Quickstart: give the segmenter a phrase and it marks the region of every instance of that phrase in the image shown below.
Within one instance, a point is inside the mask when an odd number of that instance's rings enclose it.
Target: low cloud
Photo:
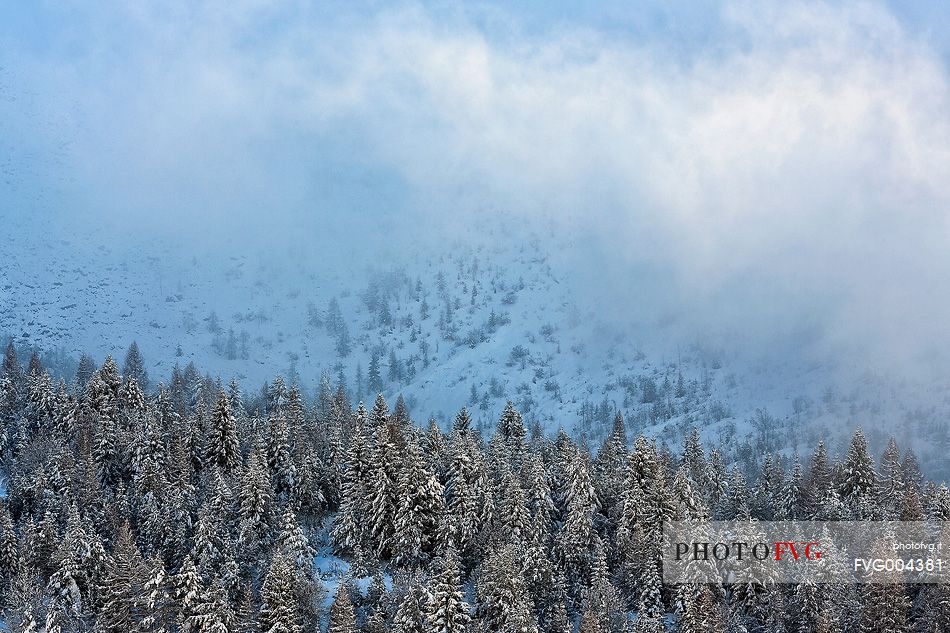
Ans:
[[[179,225],[197,212],[211,221],[272,227],[274,240],[298,221],[342,229],[423,216],[485,217],[483,209],[500,209],[573,235],[585,248],[561,254],[581,279],[596,270],[597,284],[580,284],[581,297],[621,324],[633,305],[671,313],[695,333],[740,332],[761,349],[803,349],[818,356],[849,354],[855,363],[914,365],[927,355],[943,356],[950,341],[943,325],[950,317],[950,79],[945,62],[923,36],[879,4],[728,3],[719,7],[716,30],[699,45],[665,35],[640,39],[585,26],[527,30],[520,17],[498,10],[431,9],[418,4],[364,15],[346,11],[332,16],[295,5],[280,12],[254,2],[224,10],[224,5],[181,3],[176,11],[118,8],[110,15],[80,13],[78,20],[101,40],[69,32],[73,47],[38,53],[17,49],[6,63],[20,72],[7,82],[20,91],[34,90],[44,128],[16,145],[41,154],[59,138],[68,138],[65,190],[90,213],[120,218],[130,214],[146,225]]]

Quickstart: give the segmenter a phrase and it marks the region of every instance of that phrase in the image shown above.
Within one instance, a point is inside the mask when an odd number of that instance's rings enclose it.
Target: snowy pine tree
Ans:
[[[428,630],[434,633],[464,633],[468,628],[471,619],[469,605],[465,602],[459,575],[458,557],[454,547],[450,544],[445,549],[439,562],[439,573],[432,579],[429,592],[431,596],[428,619]]]
[[[357,629],[356,615],[355,610],[350,594],[350,589],[347,583],[341,583],[338,587],[329,615],[329,621],[327,633],[356,633]]]
[[[516,546],[510,543],[489,550],[481,570],[477,585],[477,593],[476,614],[482,627],[488,630],[509,633],[537,633],[538,629],[527,589],[520,568]]]
[[[282,553],[278,553],[273,558],[271,562],[261,589],[261,605],[260,622],[262,631],[270,633],[301,633],[302,629],[299,612],[300,606],[296,599],[294,563],[290,557]]]
[[[392,545],[393,561],[399,564],[412,565],[422,562],[433,550],[444,511],[443,488],[434,474],[424,464],[418,438],[414,432],[409,432],[402,460],[397,483],[397,497],[394,520],[394,532]]]
[[[149,579],[148,570],[134,542],[127,523],[124,523],[119,529],[113,550],[109,559],[102,587],[102,606],[97,618],[97,626],[99,630],[117,633],[137,630],[147,613],[147,605],[145,586]]]
[[[428,633],[427,624],[429,615],[430,597],[421,585],[413,583],[406,591],[394,615],[392,629],[393,633]]]
[[[862,430],[858,428],[855,432],[840,473],[838,490],[844,504],[851,512],[854,519],[872,519],[877,512],[875,495],[877,483],[874,462],[868,453],[868,446]]]
[[[230,405],[227,396],[224,391],[219,391],[217,402],[211,415],[207,447],[209,463],[214,465],[224,474],[229,474],[235,470],[240,462],[240,449],[235,421],[230,409]]]
[[[126,354],[122,372],[127,379],[133,379],[144,389],[148,389],[148,373],[143,359],[137,344],[134,340],[130,345]]]

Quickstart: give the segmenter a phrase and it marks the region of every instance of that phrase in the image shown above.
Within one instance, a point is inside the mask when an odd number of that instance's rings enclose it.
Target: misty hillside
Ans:
[[[632,428],[675,446],[694,427],[733,460],[749,460],[759,451],[792,452],[831,431],[835,450],[857,424],[864,426],[875,450],[895,431],[918,449],[925,468],[944,474],[943,452],[950,444],[946,422],[947,402],[933,397],[941,383],[901,383],[865,372],[843,376],[833,363],[757,360],[720,337],[713,346],[678,328],[671,317],[634,320],[640,309],[622,329],[600,317],[604,311],[575,293],[579,283],[553,254],[567,244],[534,233],[528,225],[488,226],[480,239],[445,243],[441,251],[408,249],[394,256],[356,265],[314,250],[215,250],[209,257],[165,241],[107,241],[95,230],[64,235],[51,226],[27,243],[17,227],[3,239],[13,256],[0,272],[7,301],[0,305],[0,332],[23,348],[34,346],[46,352],[49,364],[70,380],[80,355],[125,357],[114,341],[138,342],[154,384],[167,381],[173,367],[192,363],[227,381],[233,378],[246,390],[257,390],[278,369],[287,381],[314,395],[324,379],[344,385],[354,400],[372,401],[374,394],[403,395],[414,416],[447,424],[461,403],[469,407],[479,428],[489,428],[508,399],[514,401],[529,422],[550,433],[562,428],[598,443],[608,434],[614,413],[622,410]]]
[[[84,352],[98,363],[138,342],[155,384],[189,363],[255,391],[277,371],[312,395],[324,378],[345,385],[355,400],[402,394],[418,420],[433,415],[443,426],[464,403],[479,421],[493,420],[508,398],[533,422],[602,439],[614,411],[625,411],[630,425],[673,445],[694,425],[737,460],[752,448],[791,452],[831,429],[834,452],[860,424],[877,452],[889,434],[917,449],[934,476],[947,475],[950,372],[950,230],[950,116],[945,16],[937,10],[908,11],[902,3],[813,6],[776,3],[764,12],[732,1],[696,7],[518,8],[482,3],[443,10],[427,3],[381,7],[242,4],[229,12],[199,1],[177,11],[124,7],[9,7],[0,29],[0,336],[56,357],[46,364],[68,378]]]

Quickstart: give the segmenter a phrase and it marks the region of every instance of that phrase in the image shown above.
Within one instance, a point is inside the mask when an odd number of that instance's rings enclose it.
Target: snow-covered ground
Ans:
[[[691,426],[738,455],[744,442],[771,442],[789,454],[797,446],[811,446],[821,432],[832,435],[832,450],[840,450],[856,424],[863,424],[875,448],[891,433],[913,445],[937,476],[947,476],[943,452],[948,448],[946,381],[937,376],[919,383],[900,383],[857,367],[847,373],[829,363],[753,358],[719,337],[712,346],[659,319],[631,318],[630,323],[604,322],[597,306],[577,297],[571,270],[551,255],[564,246],[555,239],[537,240],[527,228],[488,227],[478,242],[443,244],[441,250],[401,248],[385,254],[355,249],[348,258],[298,241],[287,249],[232,247],[225,241],[204,252],[152,236],[108,240],[96,226],[64,229],[62,223],[38,216],[9,218],[0,241],[0,335],[76,358],[84,351],[99,360],[112,353],[120,361],[129,342],[138,341],[153,381],[166,380],[174,364],[195,363],[200,369],[255,389],[279,372],[313,394],[323,371],[356,391],[359,373],[363,399],[371,398],[368,373],[374,350],[378,353],[384,391],[391,399],[403,393],[415,418],[423,423],[431,415],[445,425],[463,404],[489,429],[508,398],[549,433],[561,427],[599,442],[617,409],[624,411],[634,432],[648,432],[675,446]],[[336,299],[349,335],[351,352],[343,358],[336,352],[337,338],[325,324],[330,300]],[[400,369],[390,374],[393,355]]]

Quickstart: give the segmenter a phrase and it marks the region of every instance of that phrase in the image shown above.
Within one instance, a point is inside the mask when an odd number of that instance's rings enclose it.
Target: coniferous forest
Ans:
[[[0,633],[950,633],[950,582],[950,560],[937,545],[950,541],[950,17],[946,1],[840,0],[577,1],[343,0],[0,1]],[[942,565],[929,576],[909,567],[924,560]]]
[[[676,448],[645,437],[629,437],[620,413],[602,446],[588,446],[585,439],[530,431],[513,404],[501,411],[491,437],[481,437],[464,407],[452,420],[415,421],[403,401],[350,402],[345,389],[324,380],[312,401],[278,376],[253,395],[187,365],[149,388],[137,346],[130,349],[122,370],[110,356],[99,366],[84,361],[74,380],[54,383],[36,355],[23,364],[10,344],[0,374],[3,474],[6,485],[0,518],[0,594],[5,622],[12,631],[80,632],[87,631],[460,633],[465,632],[560,633],[783,631],[937,632],[950,630],[949,585],[821,585],[814,584],[664,585],[657,538],[664,520],[700,518],[761,520],[950,519],[948,486],[924,479],[913,454],[892,441],[877,460],[859,428],[842,458],[833,459],[821,441],[807,454],[761,455],[754,473],[727,464],[717,450],[706,451],[695,430]]]

